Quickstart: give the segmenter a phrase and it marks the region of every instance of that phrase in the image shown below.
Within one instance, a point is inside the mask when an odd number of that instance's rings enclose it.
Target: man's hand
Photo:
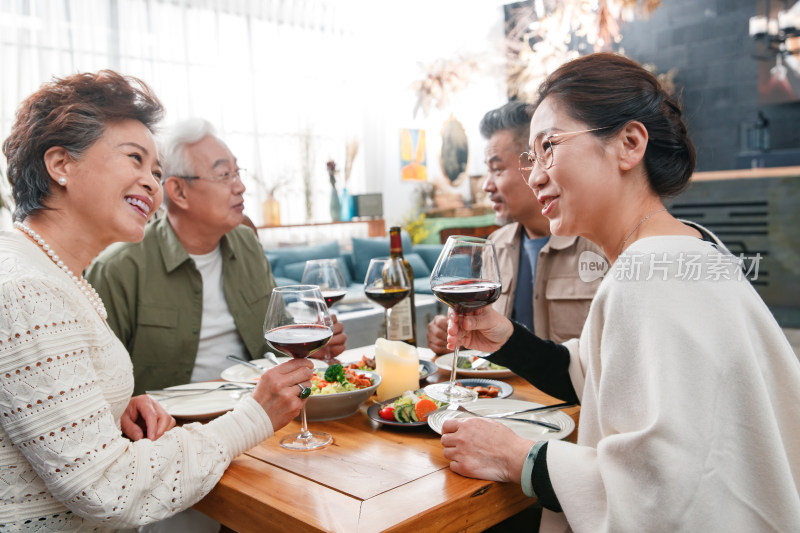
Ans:
[[[436,355],[442,355],[451,352],[447,347],[447,332],[448,320],[446,316],[442,315],[436,315],[428,325],[427,340],[428,348],[432,350]]]
[[[132,398],[121,417],[121,430],[130,440],[135,441],[145,437],[151,440],[156,440],[166,432],[176,425],[175,419],[166,412],[159,402],[146,395],[141,395]]]
[[[321,359],[330,359],[339,355],[344,351],[347,338],[345,333],[343,324],[338,321],[335,315],[331,315],[333,323],[333,335],[332,337],[325,347],[315,352],[311,356],[312,358]]]

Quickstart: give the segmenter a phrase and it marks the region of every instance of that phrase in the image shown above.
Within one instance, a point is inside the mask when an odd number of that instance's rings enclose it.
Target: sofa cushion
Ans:
[[[307,259],[293,263],[286,264],[283,270],[283,273],[286,277],[294,279],[301,282]],[[352,283],[352,279],[348,268],[343,257],[337,257],[336,259],[339,265],[346,287]],[[308,258],[310,259],[327,259],[323,257]]]
[[[431,272],[431,270],[420,255],[416,253],[404,254],[405,259],[408,261],[414,273],[414,279],[429,279]]]
[[[323,244],[307,246],[293,246],[282,248],[273,248],[265,252],[270,263],[275,276],[292,277],[287,274],[285,270],[286,266],[292,264],[306,261],[312,259],[338,258],[340,254],[340,250],[338,242],[334,240]]]
[[[432,294],[432,290],[430,284],[430,277],[420,278],[416,278],[415,276],[414,285],[415,294]]]
[[[385,237],[365,238],[352,237],[352,252],[354,264],[354,280],[359,280],[364,281],[370,260],[377,257],[388,257],[390,253],[389,239]],[[402,246],[404,251],[410,251],[412,246],[410,237],[406,232],[402,232],[401,235]]]

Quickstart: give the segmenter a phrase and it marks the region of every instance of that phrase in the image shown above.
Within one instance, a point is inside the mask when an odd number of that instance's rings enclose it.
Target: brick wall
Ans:
[[[676,83],[682,91],[682,100],[691,134],[698,151],[698,171],[726,170],[734,168],[735,159],[740,150],[740,130],[742,122],[754,120],[760,109],[770,122],[771,149],[800,149],[800,103],[793,103],[759,107],[757,90],[758,62],[752,56],[756,51],[755,43],[748,36],[749,17],[755,15],[759,3],[754,0],[663,0],[663,4],[647,21],[636,21],[623,27],[622,45],[626,55],[642,63],[654,63],[660,72],[678,68]]]

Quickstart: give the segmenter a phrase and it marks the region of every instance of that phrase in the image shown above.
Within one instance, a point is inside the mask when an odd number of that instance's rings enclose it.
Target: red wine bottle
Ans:
[[[395,226],[390,228],[390,257],[401,259],[409,279],[410,289],[408,296],[391,308],[391,312],[388,335],[390,340],[398,340],[416,346],[417,342],[415,298],[413,285],[414,279],[413,269],[408,261],[404,259],[403,253],[400,227]]]

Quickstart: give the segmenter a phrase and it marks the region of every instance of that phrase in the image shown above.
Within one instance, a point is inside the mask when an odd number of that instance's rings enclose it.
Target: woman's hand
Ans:
[[[255,388],[252,396],[264,409],[271,421],[274,430],[277,431],[298,415],[305,401],[299,398],[300,389],[299,384],[310,387],[310,379],[312,375],[313,364],[306,359],[292,359],[268,370],[261,376]]]
[[[447,345],[447,340],[448,318],[443,315],[436,315],[428,325],[427,336],[427,340],[428,348],[432,350],[436,355],[442,355],[450,352]]]
[[[513,326],[511,321],[491,307],[487,306],[464,315],[458,315],[451,308],[448,313],[447,347],[452,351],[456,345],[487,352],[493,352],[499,349],[510,337],[513,332]]]
[[[134,442],[146,436],[149,440],[156,440],[166,432],[176,425],[175,419],[166,412],[159,402],[146,395],[132,397],[126,409],[120,419],[122,433]]]
[[[444,457],[449,460],[451,470],[463,476],[505,482],[520,482],[523,465],[528,452],[534,443],[518,436],[510,429],[498,421],[481,418],[462,417],[445,421],[442,427],[441,443],[443,447]]]
[[[311,355],[312,358],[321,359],[330,359],[339,355],[344,351],[347,338],[345,333],[343,324],[339,322],[335,315],[331,315],[333,326],[333,335],[330,340],[324,348],[317,351]]]

